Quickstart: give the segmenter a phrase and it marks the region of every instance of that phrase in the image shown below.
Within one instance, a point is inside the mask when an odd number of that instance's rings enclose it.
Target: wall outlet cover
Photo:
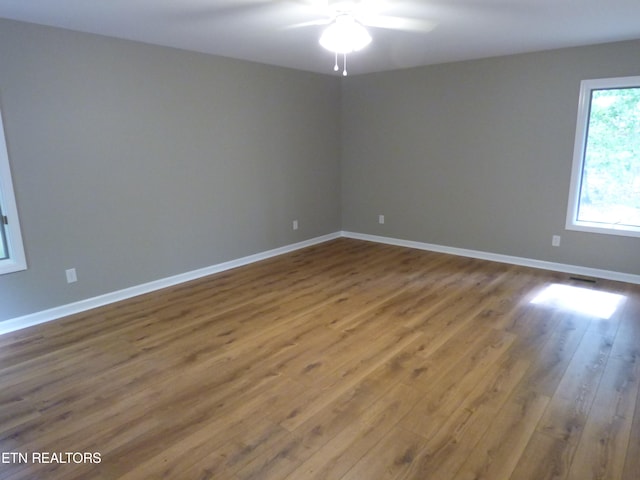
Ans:
[[[73,283],[77,282],[77,275],[75,267],[70,269],[67,269],[65,272],[67,283]]]

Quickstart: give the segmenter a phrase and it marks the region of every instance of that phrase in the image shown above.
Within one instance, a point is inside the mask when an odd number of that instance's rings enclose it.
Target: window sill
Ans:
[[[589,222],[575,222],[567,223],[566,228],[568,230],[611,235],[633,237],[640,238],[640,228],[624,225]]]

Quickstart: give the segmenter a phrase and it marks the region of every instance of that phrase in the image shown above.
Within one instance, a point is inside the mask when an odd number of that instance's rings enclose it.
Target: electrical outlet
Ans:
[[[378,219],[379,224],[384,224],[385,222],[385,217],[384,215],[380,215],[379,214]]]
[[[561,236],[557,235],[553,235],[552,238],[552,246],[557,247],[559,247],[561,242]]]
[[[75,267],[70,269],[68,269],[65,271],[67,283],[73,283],[77,282],[77,275]]]
[[[293,220],[292,225],[292,229],[294,230],[298,230],[298,220]]]

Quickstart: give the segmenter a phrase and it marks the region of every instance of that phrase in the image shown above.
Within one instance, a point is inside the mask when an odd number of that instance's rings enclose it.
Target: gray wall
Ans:
[[[572,159],[580,80],[590,78],[640,75],[640,41],[627,42],[448,64],[347,78],[343,84],[342,218],[344,230],[635,274],[640,274],[640,239],[569,231],[564,230]],[[553,234],[562,235],[562,245],[558,248],[550,246]],[[378,213],[387,216],[385,225],[378,225]]]
[[[0,276],[0,321],[215,264],[340,230],[339,116],[340,86],[336,78],[15,22],[0,20],[0,99],[29,270]],[[64,269],[77,267],[79,282],[67,286]],[[292,232],[292,219],[299,219],[301,229]]]

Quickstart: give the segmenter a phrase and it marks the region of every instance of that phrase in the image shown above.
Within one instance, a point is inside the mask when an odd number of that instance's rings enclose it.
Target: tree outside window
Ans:
[[[582,82],[572,177],[572,183],[567,222],[567,228],[601,233],[640,236],[640,76],[614,79],[590,80]]]

